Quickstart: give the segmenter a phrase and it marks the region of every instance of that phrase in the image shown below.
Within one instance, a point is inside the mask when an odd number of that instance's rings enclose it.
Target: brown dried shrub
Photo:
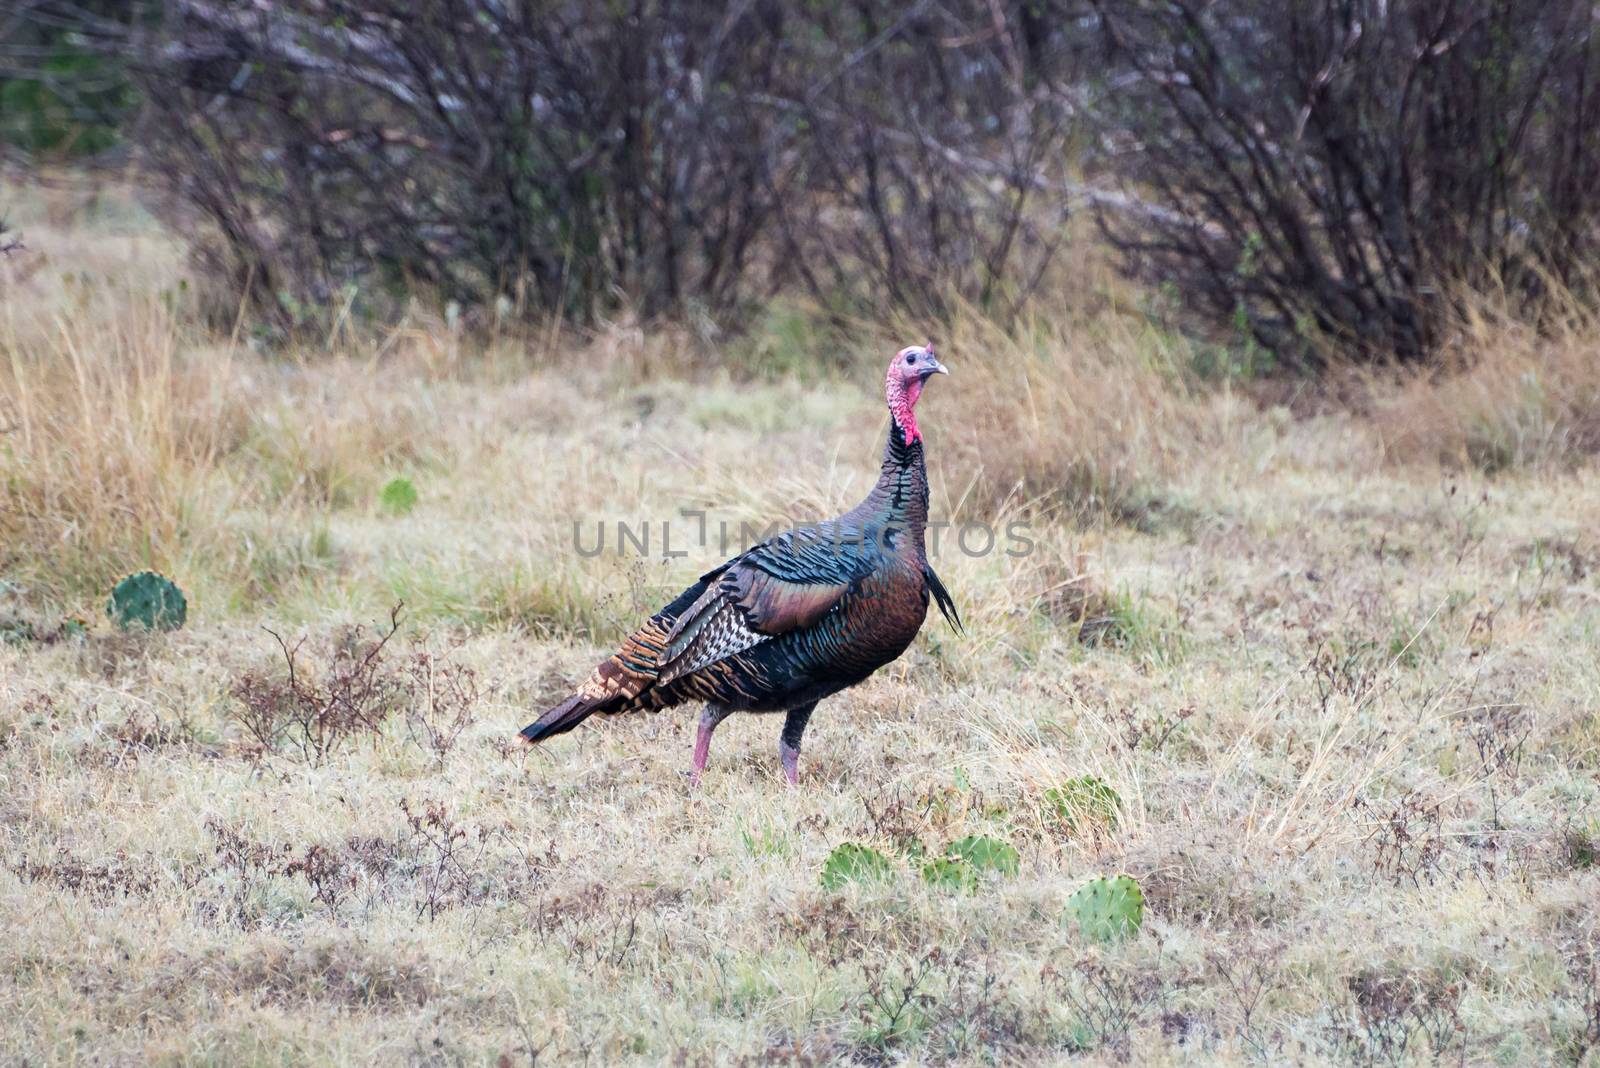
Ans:
[[[359,626],[343,629],[333,642],[327,667],[318,674],[308,669],[301,656],[306,638],[291,645],[276,632],[268,630],[280,648],[286,671],[284,676],[272,677],[252,671],[243,675],[231,687],[236,704],[234,715],[255,742],[258,753],[272,752],[285,740],[309,763],[321,764],[351,736],[378,731],[393,710],[400,684],[384,662],[384,650],[399,629],[399,604],[391,611],[389,629],[367,637]]]

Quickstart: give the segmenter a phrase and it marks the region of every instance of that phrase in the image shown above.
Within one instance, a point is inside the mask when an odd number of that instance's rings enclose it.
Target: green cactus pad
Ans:
[[[1015,848],[1001,840],[983,836],[970,836],[950,843],[942,856],[927,859],[920,867],[921,877],[930,885],[944,889],[968,892],[976,890],[980,884],[982,872],[993,871],[1010,877],[1018,874],[1020,857]]]
[[[1064,782],[1046,792],[1044,796],[1046,815],[1060,821],[1070,833],[1079,834],[1097,827],[1114,830],[1120,820],[1122,801],[1117,791],[1098,776],[1081,776]]]
[[[882,853],[869,847],[851,843],[844,843],[835,848],[826,859],[821,872],[821,884],[824,889],[837,890],[849,882],[884,881],[893,877],[894,863]]]
[[[186,620],[187,604],[185,596],[177,586],[165,577],[153,571],[146,571],[127,576],[114,587],[107,604],[107,612],[113,622],[124,629],[141,626],[147,629],[173,630],[182,626]]]
[[[969,863],[963,860],[947,858],[932,858],[924,863],[921,868],[921,878],[930,885],[941,889],[968,892],[977,889],[979,879],[976,869]]]
[[[380,501],[383,509],[394,515],[406,515],[418,504],[419,495],[414,485],[408,478],[397,477],[386,484],[381,490]]]
[[[1141,928],[1144,914],[1144,898],[1138,882],[1130,876],[1120,875],[1114,877],[1090,879],[1067,900],[1066,915],[1076,922],[1085,939],[1100,942],[1111,942],[1135,933]]]
[[[1018,873],[1020,859],[1018,851],[1008,843],[995,838],[982,836],[970,836],[951,843],[945,851],[947,857],[970,864],[977,871],[993,870],[1007,876],[1014,876]]]

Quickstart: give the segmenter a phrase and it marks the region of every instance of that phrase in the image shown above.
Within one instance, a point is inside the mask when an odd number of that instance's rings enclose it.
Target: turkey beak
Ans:
[[[936,359],[933,359],[933,365],[932,374],[950,375],[950,372],[948,368]]]

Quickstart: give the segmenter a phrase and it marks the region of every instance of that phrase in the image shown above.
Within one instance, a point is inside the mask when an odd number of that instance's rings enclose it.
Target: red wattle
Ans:
[[[921,437],[914,414],[914,407],[919,399],[923,384],[920,379],[903,380],[892,366],[886,385],[886,399],[893,418],[900,427],[908,444],[919,442]]]

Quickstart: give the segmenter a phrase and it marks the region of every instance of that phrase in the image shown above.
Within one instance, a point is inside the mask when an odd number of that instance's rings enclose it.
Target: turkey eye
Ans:
[[[913,354],[906,354],[905,361],[907,365],[914,363],[915,358]]]

